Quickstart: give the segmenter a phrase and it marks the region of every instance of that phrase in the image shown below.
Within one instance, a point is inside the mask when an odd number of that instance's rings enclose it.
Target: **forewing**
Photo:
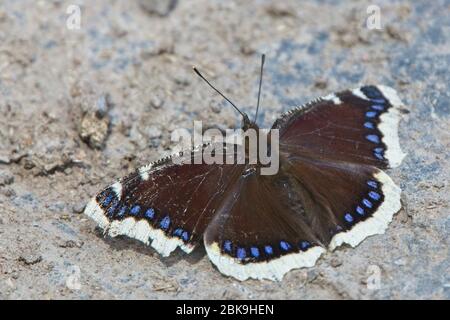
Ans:
[[[280,130],[280,151],[290,153],[308,154],[316,158],[333,160],[372,165],[381,168],[398,166],[404,157],[399,145],[398,135],[399,109],[402,104],[394,89],[383,86],[365,86],[354,90],[348,90],[321,98],[289,112],[276,121],[273,127]]]
[[[164,256],[168,256],[177,246],[187,252],[191,251],[201,238],[206,227],[211,220],[220,202],[225,191],[242,170],[242,165],[194,163],[195,158],[201,157],[201,153],[204,148],[198,148],[197,150],[187,154],[166,158],[139,169],[135,172],[109,186],[92,199],[85,209],[85,213],[96,221],[101,228],[110,236],[125,235],[149,244]],[[218,152],[227,153],[223,150]]]

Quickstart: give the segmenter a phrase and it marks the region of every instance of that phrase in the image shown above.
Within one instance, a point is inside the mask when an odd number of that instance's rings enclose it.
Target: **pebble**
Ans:
[[[0,186],[3,186],[12,184],[14,181],[14,175],[11,173],[5,170],[1,170],[0,173]]]
[[[32,254],[21,255],[18,259],[27,265],[33,265],[38,263],[42,261],[42,257],[41,255],[32,253]]]
[[[342,265],[342,261],[336,258],[332,258],[330,262],[330,265],[333,267],[337,267]]]
[[[77,213],[78,214],[83,212],[85,207],[85,203],[81,202],[79,202],[75,204],[72,207],[72,211],[73,213]]]
[[[140,4],[143,9],[150,14],[155,14],[161,16],[167,16],[175,7],[177,3],[177,0],[140,0]]]
[[[162,107],[164,103],[165,102],[163,98],[162,98],[157,95],[153,95],[150,99],[150,104],[153,108],[158,109]]]
[[[110,119],[107,117],[99,118],[96,114],[88,113],[83,116],[80,126],[79,131],[80,138],[84,141],[92,148],[100,149],[104,147],[105,142],[108,136],[109,130]]]

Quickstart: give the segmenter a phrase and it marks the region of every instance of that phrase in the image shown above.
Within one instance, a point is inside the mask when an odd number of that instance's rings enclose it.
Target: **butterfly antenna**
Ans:
[[[258,113],[260,102],[261,89],[262,85],[263,74],[263,70],[265,59],[265,54],[262,54],[261,61],[260,77],[258,93],[257,100],[257,106],[255,116],[254,123],[256,123]]]
[[[217,89],[200,73],[196,67],[193,67],[194,72],[202,79],[214,90],[219,94],[237,110],[244,118],[244,119],[248,119],[247,115],[240,110],[239,109],[235,104]]]

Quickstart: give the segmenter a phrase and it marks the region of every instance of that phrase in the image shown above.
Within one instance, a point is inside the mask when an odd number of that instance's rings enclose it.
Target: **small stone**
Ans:
[[[221,104],[220,103],[216,101],[212,101],[210,105],[210,107],[211,111],[217,114],[221,112],[222,108]]]
[[[342,265],[342,261],[341,260],[336,258],[332,258],[330,262],[330,265],[335,268]]]
[[[275,2],[265,8],[265,10],[270,16],[278,18],[291,16],[292,17],[296,15],[295,10],[285,3],[281,2]]]
[[[315,83],[314,81],[314,86],[319,89],[326,89],[328,85],[328,81],[325,79],[316,79]]]
[[[154,14],[164,17],[162,16],[167,16],[175,7],[177,3],[177,0],[140,0],[140,4],[143,9],[150,14]]]
[[[179,285],[177,281],[173,279],[165,278],[164,279],[160,279],[156,281],[157,282],[153,284],[153,289],[154,291],[173,292],[177,292],[179,289]]]
[[[42,257],[41,255],[32,253],[32,254],[21,255],[19,258],[19,260],[27,265],[33,265],[38,263],[42,261]]]
[[[4,186],[12,184],[14,181],[14,175],[9,172],[5,170],[1,170],[0,173],[0,186]]]
[[[62,248],[80,248],[85,244],[83,243],[85,242],[81,241],[68,240],[58,245]]]
[[[184,86],[188,86],[190,83],[190,76],[189,78],[184,74],[177,74],[174,79],[174,80],[177,85]]]
[[[99,149],[103,148],[109,132],[109,126],[110,122],[109,117],[99,118],[96,114],[90,113],[86,113],[83,117],[80,126],[79,130],[79,134],[82,140],[86,142],[91,148],[95,148]]]
[[[150,99],[150,104],[153,108],[158,109],[162,107],[164,103],[165,102],[163,98],[158,95],[154,94],[156,95],[152,95]]]
[[[97,100],[95,104],[96,116],[99,118],[103,118],[107,113],[109,108],[109,104],[108,99],[109,101],[109,97],[106,93],[105,95],[101,95]]]
[[[83,212],[85,207],[85,204],[80,202],[81,203],[77,203],[72,206],[72,211],[73,213],[77,213],[78,214]]]
[[[11,161],[9,156],[5,154],[0,153],[0,164],[9,164]]]
[[[147,131],[147,135],[150,139],[155,138],[160,138],[162,136],[162,132],[159,128],[155,127],[149,127]]]

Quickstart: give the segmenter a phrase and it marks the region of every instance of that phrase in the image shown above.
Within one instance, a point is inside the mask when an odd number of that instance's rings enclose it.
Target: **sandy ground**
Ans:
[[[154,1],[26,1],[0,0],[0,299],[107,299],[126,298],[167,299],[236,298],[315,299],[319,298],[356,299],[450,298],[449,216],[450,138],[450,54],[449,1],[376,1],[381,8],[381,30],[366,29],[368,1],[350,3],[330,0],[308,2],[286,1],[180,1],[171,6],[164,0],[154,9]],[[410,111],[402,115],[400,134],[402,148],[408,154],[401,166],[389,173],[402,188],[405,209],[396,215],[385,235],[371,237],[355,249],[346,248],[324,255],[314,268],[291,271],[282,282],[254,281],[239,282],[222,275],[212,266],[201,247],[189,255],[177,252],[165,260],[140,243],[124,238],[106,239],[81,212],[90,197],[107,184],[138,166],[158,158],[169,151],[171,131],[179,127],[191,128],[193,119],[202,120],[212,127],[227,128],[240,124],[237,115],[193,74],[191,66],[196,65],[248,112],[253,110],[256,98],[259,57],[263,51],[267,54],[261,121],[269,125],[280,112],[319,96],[365,83],[382,83],[396,88]],[[81,5],[81,28],[76,31],[66,27],[66,8],[73,3]]]

